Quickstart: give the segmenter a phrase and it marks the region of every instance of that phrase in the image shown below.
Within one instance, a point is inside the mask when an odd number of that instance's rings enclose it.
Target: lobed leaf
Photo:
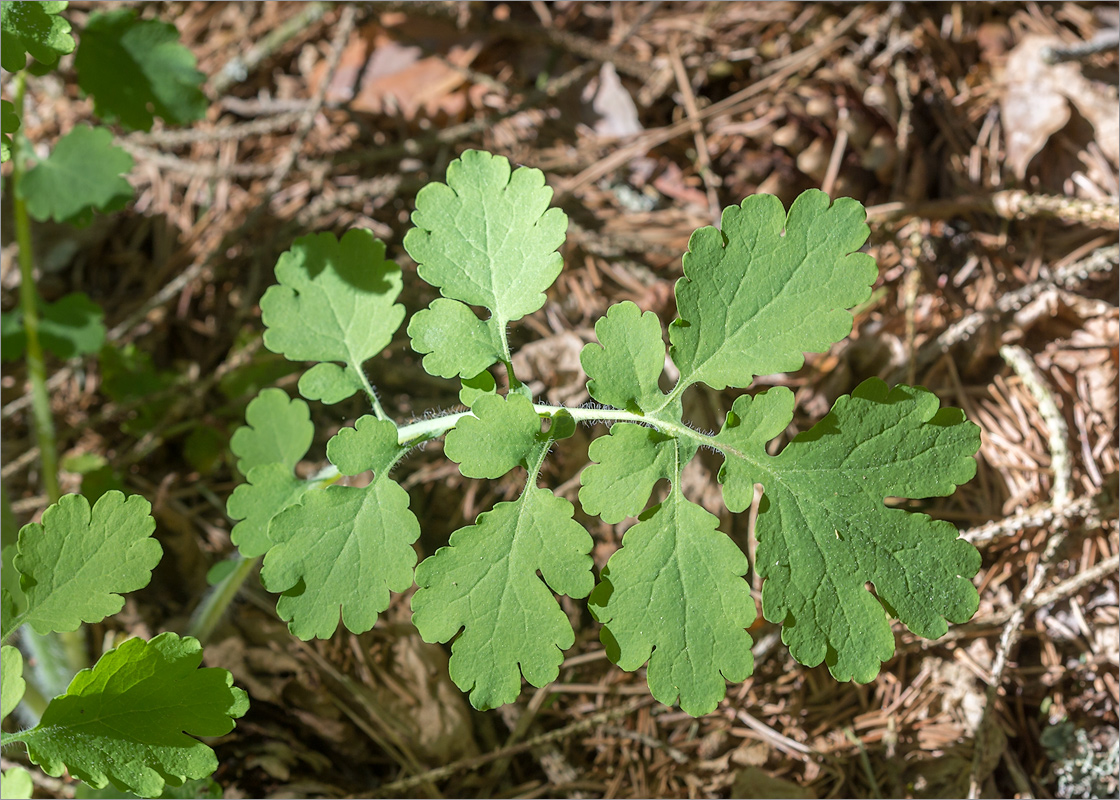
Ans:
[[[552,193],[539,170],[522,167],[512,171],[507,158],[469,149],[447,167],[447,183],[431,183],[419,191],[412,220],[415,227],[406,234],[403,246],[418,265],[418,275],[455,303],[435,301],[409,328],[415,350],[426,355],[423,366],[434,375],[473,377],[498,360],[509,360],[505,342],[505,325],[543,307],[546,289],[554,282],[563,264],[557,250],[566,238],[567,218],[560,209],[548,208]],[[490,318],[481,323],[463,304],[484,307],[492,312]]]
[[[889,391],[882,381],[873,377],[836,401],[831,412],[810,430],[797,436],[777,457],[767,457],[761,448],[766,436],[784,427],[793,396],[784,389],[781,403],[740,398],[735,405],[738,424],[730,421],[716,439],[735,443],[740,454],[728,454],[721,475],[728,507],[739,511],[749,502],[747,488],[757,482],[765,485],[757,526],[757,569],[763,577],[763,609],[767,620],[783,623],[783,639],[799,662],[812,667],[824,661],[837,679],[869,682],[895,650],[888,616],[897,616],[913,633],[935,639],[947,632],[947,621],[965,622],[978,610],[978,595],[970,580],[980,568],[980,555],[949,523],[885,505],[885,498],[946,496],[976,473],[973,456],[980,446],[979,429],[954,408],[939,409],[937,397],[924,389],[899,386]],[[759,433],[744,435],[743,427]]]
[[[88,224],[94,211],[107,212],[121,209],[131,198],[134,190],[124,176],[132,169],[133,159],[127,152],[112,143],[112,134],[106,129],[79,125],[59,139],[49,157],[39,163],[26,174],[21,188],[29,214],[38,221],[51,220],[79,225]]]
[[[455,531],[447,545],[420,564],[415,574],[419,588],[412,600],[413,620],[426,642],[446,642],[456,636],[449,665],[452,680],[469,695],[473,707],[484,710],[515,701],[521,689],[521,673],[532,686],[541,687],[556,679],[564,651],[574,643],[574,634],[567,617],[549,590],[576,598],[586,597],[593,585],[590,534],[573,519],[574,507],[542,487],[528,486],[518,501],[498,503],[491,511],[480,514],[474,525]]]
[[[378,614],[389,606],[391,592],[403,592],[412,585],[416,554],[411,545],[419,536],[419,524],[409,508],[409,498],[404,489],[387,477],[388,468],[382,468],[368,486],[361,488],[335,485],[304,495],[300,504],[288,507],[273,519],[268,533],[273,545],[265,557],[260,577],[269,591],[282,593],[276,610],[289,624],[290,631],[301,639],[328,638],[336,631],[340,619],[351,632],[360,633],[372,629]],[[375,421],[374,430],[386,431],[393,423]]]
[[[69,22],[58,15],[68,6],[67,2],[55,0],[40,2],[17,1],[0,3],[0,67],[9,72],[16,72],[26,67],[26,54],[30,55],[42,64],[55,64],[60,56],[73,52],[76,43],[70,33],[71,27]]]
[[[93,668],[81,671],[72,681],[66,693],[50,702],[38,726],[18,736],[27,746],[30,759],[56,778],[65,771],[99,789],[109,784],[123,791],[130,791],[142,797],[158,797],[166,786],[181,786],[186,780],[207,777],[219,766],[212,749],[192,736],[224,736],[249,707],[246,692],[232,685],[232,676],[225,669],[199,668],[203,651],[197,640],[163,632],[148,642],[132,638],[102,656]]]
[[[21,529],[14,563],[21,575],[21,587],[27,598],[28,606],[24,619],[38,633],[73,631],[83,622],[94,623],[120,611],[125,601],[119,594],[145,587],[151,579],[151,571],[162,557],[162,547],[151,535],[156,527],[148,501],[137,495],[126,498],[120,491],[110,491],[103,495],[92,508],[82,495],[66,495],[44,512],[41,523],[30,523]]]
[[[265,347],[294,361],[342,362],[345,367],[325,363],[309,370],[300,380],[299,388],[304,397],[332,403],[341,401],[368,386],[361,364],[384,350],[403,319],[405,309],[395,302],[402,288],[399,265],[385,258],[385,245],[366,230],[352,229],[339,240],[330,232],[300,238],[279,259],[274,272],[279,283],[269,288],[261,300],[262,318],[267,329],[264,335]]]
[[[460,471],[464,476],[474,478],[498,478],[522,463],[537,447],[541,432],[541,421],[530,400],[522,395],[512,393],[506,396],[485,394],[477,398],[472,408],[472,416],[463,417],[447,435],[444,449],[448,458],[460,465]]]
[[[268,388],[261,391],[247,406],[245,416],[247,425],[237,428],[230,441],[230,450],[238,457],[237,468],[246,477],[255,466],[277,463],[291,471],[307,452],[314,438],[314,428],[307,403],[297,398],[290,398],[281,388]]]
[[[715,389],[749,386],[755,376],[797,370],[804,364],[803,352],[822,352],[851,333],[852,315],[846,310],[866,299],[878,273],[873,257],[857,252],[869,236],[863,205],[844,197],[831,204],[827,194],[811,189],[798,196],[786,216],[779,198],[764,194],[748,197],[739,205],[724,209],[720,231],[708,226],[693,233],[683,260],[684,277],[677,282],[676,293],[679,318],[670,326],[671,356],[681,373],[682,386],[702,381]]]
[[[397,428],[392,422],[381,420],[367,414],[357,420],[354,427],[341,429],[327,444],[327,457],[343,475],[357,475],[368,470],[381,474],[388,471],[407,449],[398,444]]]
[[[585,468],[581,476],[580,503],[587,513],[600,515],[604,522],[617,523],[628,517],[637,516],[644,509],[657,482],[662,479],[675,482],[684,466],[695,453],[695,446],[688,442],[681,442],[657,430],[630,423],[615,423],[608,435],[597,438],[589,446],[588,457],[594,462]]]
[[[609,307],[606,315],[594,325],[600,344],[589,343],[582,350],[580,359],[588,378],[587,388],[592,397],[604,404],[637,413],[648,412],[660,408],[666,398],[657,385],[665,363],[665,344],[663,340],[660,321],[654,312],[643,312],[629,300]]]
[[[151,19],[139,19],[132,8],[93,12],[85,25],[75,59],[75,68],[80,88],[94,99],[94,112],[108,121],[116,121],[133,130],[150,131],[156,115],[171,124],[183,124],[204,118],[208,102],[200,88],[206,76],[197,70],[194,54],[179,42],[178,31],[173,24]]]
[[[601,581],[589,598],[589,607],[596,619],[605,625],[602,637],[610,658],[622,668],[633,672],[648,661],[647,680],[653,697],[670,706],[680,701],[681,709],[694,716],[710,713],[726,693],[725,680],[738,682],[746,679],[754,669],[750,635],[745,630],[755,619],[755,608],[748,584],[741,578],[748,570],[747,558],[727,536],[717,530],[718,519],[687,499],[675,488],[665,502],[642,515],[639,522],[624,534],[622,546],[609,560]]]
[[[106,333],[103,321],[103,310],[85,294],[80,292],[68,294],[52,304],[39,300],[39,335],[42,346],[60,358],[67,359],[99,352],[104,343]],[[26,335],[23,323],[23,310],[18,308],[0,316],[0,325],[3,331],[3,341],[0,347],[0,359],[10,361],[22,358],[26,348]]]

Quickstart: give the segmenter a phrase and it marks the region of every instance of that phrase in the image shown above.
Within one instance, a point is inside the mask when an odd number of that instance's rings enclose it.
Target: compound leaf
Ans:
[[[743,576],[748,570],[747,559],[731,539],[717,530],[718,518],[685,499],[675,488],[665,502],[642,515],[639,522],[624,534],[622,546],[609,560],[601,581],[588,600],[591,612],[605,627],[602,637],[609,656],[622,668],[633,672],[648,661],[647,680],[653,697],[670,706],[679,700],[682,710],[695,716],[711,712],[726,693],[725,681],[744,681],[754,669],[750,635],[745,630],[755,619],[755,605]]]
[[[290,398],[281,388],[268,388],[261,391],[247,406],[245,415],[247,425],[237,428],[230,441],[230,449],[238,457],[237,468],[246,477],[255,466],[276,463],[283,465],[290,472],[308,451],[314,436],[314,428],[307,403],[297,398]]]
[[[395,262],[385,259],[385,245],[366,229],[351,229],[339,240],[330,232],[301,237],[279,259],[274,270],[279,284],[269,288],[261,300],[262,317],[267,329],[264,335],[265,347],[294,361],[343,362],[345,369],[311,369],[300,382],[300,391],[306,398],[337,402],[368,386],[361,365],[386,347],[403,319],[404,307],[395,302],[402,288],[400,269]]]
[[[580,503],[587,513],[599,515],[604,521],[612,524],[637,515],[643,510],[657,482],[663,479],[675,481],[696,450],[686,442],[680,442],[654,429],[628,423],[615,423],[608,434],[592,441],[587,455],[594,462],[586,467],[581,475]]]
[[[469,691],[471,704],[482,711],[514,701],[521,690],[521,673],[532,686],[541,687],[556,679],[564,651],[575,642],[570,622],[550,591],[581,599],[593,589],[591,537],[573,518],[574,506],[543,488],[528,486],[518,502],[503,502],[479,516],[474,525],[455,531],[448,547],[441,548],[417,568],[416,579],[419,588],[412,600],[413,620],[426,642],[447,642],[462,630],[452,647],[449,666],[452,679],[464,691]]]
[[[0,648],[0,720],[7,717],[16,707],[22,699],[26,687],[26,683],[23,677],[23,656],[17,647],[5,645]]]
[[[507,158],[469,149],[448,166],[446,183],[431,183],[419,191],[412,220],[415,227],[406,234],[403,246],[417,263],[419,277],[440,289],[443,297],[488,309],[493,313],[485,323],[490,333],[483,335],[472,312],[457,305],[435,302],[417,324],[413,337],[417,350],[435,357],[423,363],[436,374],[452,372],[469,378],[497,360],[479,366],[489,343],[501,345],[496,355],[504,359],[505,325],[543,307],[546,289],[555,281],[563,264],[558,249],[565,239],[567,217],[560,209],[547,207],[553,195],[539,170],[522,167],[512,171]],[[460,340],[471,343],[467,354],[458,354]]]
[[[0,163],[8,161],[11,157],[12,135],[19,131],[20,124],[20,118],[13,104],[6,100],[0,100]]]
[[[940,409],[937,397],[924,389],[899,386],[888,392],[886,384],[874,377],[836,401],[831,412],[810,430],[794,438],[777,457],[766,457],[760,446],[766,436],[784,427],[787,411],[754,413],[740,400],[737,415],[749,427],[760,421],[754,446],[727,456],[721,475],[729,507],[738,510],[749,502],[747,488],[757,482],[765,485],[757,526],[757,569],[763,577],[763,609],[767,620],[784,623],[783,638],[798,661],[812,667],[824,661],[837,679],[869,682],[895,650],[886,605],[912,632],[930,639],[945,634],[948,621],[965,622],[978,610],[978,595],[970,580],[980,568],[980,555],[949,523],[885,505],[886,497],[922,498],[947,495],[975,475],[974,455],[980,444],[979,431],[957,408]],[[732,423],[716,439],[742,445],[746,438]]]
[[[428,308],[418,311],[411,319],[407,329],[415,351],[424,355],[422,365],[429,374],[445,378],[461,377],[469,379],[479,374],[503,358],[502,344],[491,324],[478,318],[469,307],[455,300],[437,298]]]
[[[609,307],[606,315],[596,323],[595,328],[599,343],[589,343],[583,349],[580,357],[582,365],[589,378],[587,388],[592,397],[604,404],[638,413],[651,411],[661,406],[665,399],[657,384],[665,363],[665,348],[659,318],[652,312],[642,313],[634,303],[627,301]]]
[[[133,159],[127,152],[112,143],[112,135],[107,129],[78,125],[59,140],[48,158],[40,162],[28,172],[21,187],[29,213],[35,220],[87,224],[94,210],[104,212],[116,210],[124,206],[132,196],[133,189],[124,176],[132,169]]]
[[[75,61],[80,89],[93,97],[95,113],[109,121],[118,120],[123,125],[136,130],[150,131],[155,115],[172,124],[184,124],[203,118],[208,102],[200,87],[206,76],[196,69],[194,54],[179,42],[178,31],[173,24],[150,19],[139,19],[132,9],[93,12],[83,30]]]
[[[70,293],[52,304],[38,300],[39,312],[39,333],[42,346],[59,357],[65,359],[99,352],[104,342],[106,331],[103,325],[103,310],[84,293]],[[16,360],[23,356],[26,344],[22,309],[17,309],[2,316],[3,342],[0,348],[0,358],[6,361]]]
[[[389,606],[391,592],[403,592],[412,585],[416,554],[411,545],[419,536],[419,524],[410,509],[408,493],[387,476],[388,469],[381,469],[367,487],[359,488],[335,485],[304,495],[300,504],[288,507],[273,519],[268,532],[273,545],[265,557],[260,577],[269,591],[283,593],[276,608],[280,616],[289,622],[290,631],[301,639],[329,638],[338,626],[340,615],[344,625],[355,634],[372,629],[378,614]],[[393,423],[379,422],[382,428]]]
[[[878,273],[873,257],[857,252],[869,235],[862,204],[845,197],[830,205],[829,196],[817,189],[800,194],[786,216],[780,200],[771,195],[754,195],[723,211],[721,230],[708,226],[693,233],[683,260],[684,277],[677,282],[676,293],[679,318],[670,327],[671,355],[685,385],[702,381],[715,389],[749,386],[755,376],[797,370],[804,364],[803,352],[821,352],[850,333],[853,319],[847,309],[865,300]]]
[[[63,770],[99,789],[109,784],[144,797],[158,797],[166,785],[179,786],[186,780],[207,777],[219,766],[213,750],[192,736],[224,736],[249,707],[246,692],[232,685],[232,677],[226,669],[200,668],[202,649],[197,640],[163,632],[148,642],[132,638],[102,656],[94,667],[79,672],[64,695],[52,699],[37,727],[19,734],[18,739],[26,743],[31,760],[53,776],[63,775]]]
[[[459,464],[462,475],[473,478],[497,478],[519,465],[536,448],[541,432],[541,421],[530,400],[522,395],[512,393],[507,396],[483,394],[476,399],[472,408],[472,416],[463,417],[447,435],[445,443],[445,453],[449,459]]]
[[[42,2],[6,2],[0,5],[0,66],[11,73],[25,68],[27,53],[43,64],[54,64],[60,56],[73,52],[76,43],[70,33],[71,27],[69,21],[57,15],[67,7],[67,2],[55,1]]]
[[[151,535],[156,527],[148,501],[137,495],[126,498],[120,491],[109,491],[91,508],[85,497],[76,494],[66,495],[44,512],[41,523],[29,523],[20,530],[15,563],[28,604],[24,620],[39,634],[76,630],[82,622],[94,623],[120,611],[125,601],[119,594],[142,588],[150,582],[151,572],[162,556],[162,547]]]

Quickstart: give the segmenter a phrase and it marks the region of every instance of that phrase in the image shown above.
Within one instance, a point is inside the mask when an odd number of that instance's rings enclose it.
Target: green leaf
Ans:
[[[268,533],[270,521],[285,508],[298,502],[315,483],[298,478],[293,471],[296,465],[306,454],[315,434],[307,403],[297,398],[291,398],[280,388],[263,389],[246,407],[246,426],[239,427],[231,439],[230,448],[239,458],[237,466],[249,481],[238,486],[227,500],[227,512],[231,519],[240,520],[231,531],[231,539],[245,558],[262,555],[272,546]]]
[[[447,167],[447,183],[430,183],[418,193],[412,221],[416,227],[407,232],[403,246],[418,265],[419,277],[440,289],[443,297],[491,310],[491,316],[483,324],[460,304],[435,301],[410,331],[416,351],[427,354],[424,368],[443,377],[476,375],[491,364],[508,359],[505,336],[506,325],[543,307],[546,289],[554,282],[563,264],[557,250],[566,238],[567,218],[560,209],[548,208],[552,193],[539,169],[520,168],[512,172],[507,158],[469,149]]]
[[[542,488],[530,485],[518,501],[500,503],[477,519],[475,524],[452,533],[449,547],[443,547],[417,567],[416,580],[419,588],[412,600],[413,620],[426,642],[447,642],[463,630],[453,645],[449,666],[452,679],[464,691],[469,691],[472,705],[482,711],[514,701],[520,692],[522,672],[529,683],[539,688],[556,679],[564,651],[574,643],[574,634],[567,617],[550,591],[580,599],[591,591],[593,583],[590,534],[573,520],[573,505]]]
[[[131,405],[135,411],[121,425],[122,430],[132,436],[141,436],[150,431],[163,420],[165,414],[176,398],[166,390],[173,386],[178,379],[178,374],[171,370],[157,370],[149,353],[131,344],[119,348],[107,344],[101,349],[99,360],[102,376],[101,389],[111,400]]]
[[[263,389],[248,405],[245,414],[247,425],[237,428],[230,441],[230,449],[238,457],[237,468],[246,477],[255,466],[274,463],[282,464],[290,473],[307,452],[314,438],[314,428],[307,403],[297,398],[289,398],[286,392],[278,388]]]
[[[695,444],[679,441],[654,429],[628,423],[617,423],[611,427],[609,435],[596,438],[589,446],[588,456],[594,463],[585,468],[581,476],[580,502],[585,512],[599,515],[605,523],[617,523],[628,517],[637,516],[644,508],[657,482],[664,479],[674,483],[685,465],[695,453]]]
[[[957,409],[940,409],[937,397],[924,389],[900,386],[888,391],[886,384],[873,377],[836,402],[831,412],[810,430],[799,435],[776,457],[765,456],[765,438],[785,427],[792,409],[792,395],[783,389],[781,401],[741,398],[718,440],[731,446],[721,473],[727,505],[737,512],[749,503],[748,487],[757,482],[765,486],[757,526],[757,569],[763,577],[763,608],[766,619],[783,623],[783,638],[798,661],[812,667],[824,661],[837,679],[869,682],[895,650],[887,609],[915,634],[934,639],[947,632],[947,621],[966,622],[978,609],[978,594],[971,581],[982,563],[975,547],[960,538],[953,524],[884,505],[887,497],[923,498],[948,495],[976,474],[973,456],[980,446],[979,429]]]
[[[676,290],[679,318],[669,328],[672,358],[681,373],[681,386],[703,381],[714,389],[749,386],[755,376],[797,370],[804,364],[803,352],[822,352],[851,333],[852,315],[846,310],[866,300],[878,273],[872,256],[856,252],[869,236],[863,205],[844,197],[831,204],[826,193],[811,189],[797,198],[786,215],[779,199],[770,195],[755,195],[723,211],[721,230],[706,226],[691,236]]]
[[[440,298],[433,301],[429,308],[418,311],[410,320],[407,331],[415,351],[424,355],[422,365],[429,374],[445,378],[461,377],[472,378],[503,359],[502,342],[491,324],[476,317],[469,307],[455,300]]]
[[[471,416],[463,417],[447,435],[444,449],[448,458],[459,464],[462,475],[473,478],[497,478],[524,462],[527,456],[536,449],[541,432],[541,421],[530,400],[519,394],[504,395],[481,395],[474,403]]]
[[[162,556],[162,547],[151,535],[156,527],[148,501],[138,495],[126,498],[121,492],[108,492],[98,500],[91,511],[89,503],[82,495],[66,495],[44,512],[42,522],[25,525],[20,531],[15,566],[21,575],[21,587],[26,595],[29,607],[24,620],[39,634],[76,630],[82,622],[95,623],[121,610],[125,601],[119,594],[145,587],[151,579],[151,572]]]
[[[653,697],[670,706],[680,701],[681,709],[694,716],[710,713],[726,693],[725,680],[738,682],[746,679],[754,669],[750,635],[746,632],[756,615],[748,584],[741,578],[748,570],[747,558],[727,536],[716,530],[718,518],[685,499],[677,488],[663,504],[642,515],[639,522],[624,534],[622,546],[609,560],[600,582],[588,601],[591,612],[605,627],[602,637],[609,656],[623,669],[634,671],[648,661],[647,680]]]
[[[346,370],[328,367],[310,370],[300,382],[300,392],[310,399],[337,402],[368,386],[361,364],[381,352],[390,342],[403,319],[404,307],[395,303],[402,286],[399,265],[385,258],[385,245],[366,230],[352,228],[340,240],[328,232],[299,238],[279,259],[274,272],[280,284],[269,287],[261,301],[265,347],[294,361],[344,362]]]
[[[39,302],[39,333],[42,346],[59,357],[65,359],[99,352],[104,343],[106,333],[103,321],[103,310],[83,293],[71,293],[52,303]],[[6,362],[22,358],[26,347],[26,336],[24,328],[22,310],[18,309],[2,316],[3,342],[0,346],[0,358]]]
[[[83,30],[75,61],[80,89],[93,97],[95,113],[109,121],[119,120],[122,125],[137,130],[150,131],[155,115],[172,124],[183,124],[204,118],[208,102],[200,87],[206,76],[196,69],[194,54],[179,42],[178,32],[174,24],[148,19],[139,19],[131,8],[92,12]]]
[[[648,412],[661,407],[667,399],[657,386],[665,363],[665,347],[659,318],[652,312],[642,313],[634,303],[627,301],[609,307],[606,315],[596,323],[595,328],[600,344],[590,343],[583,348],[580,356],[583,367],[589,378],[587,388],[592,397],[604,404],[637,413]]]
[[[460,403],[471,408],[481,395],[496,394],[497,390],[496,382],[492,374],[485,371],[474,377],[462,379],[459,394]]]
[[[335,485],[304,495],[300,504],[288,507],[273,519],[268,534],[273,544],[264,561],[260,577],[269,591],[283,593],[276,610],[300,639],[329,638],[338,627],[339,617],[349,630],[357,634],[372,629],[378,614],[389,606],[391,592],[403,592],[412,585],[416,554],[411,545],[419,536],[419,524],[410,510],[408,493],[387,476],[391,463],[384,463],[383,455],[397,439],[394,424],[367,417],[360,427],[329,449],[349,472],[375,470],[374,482],[362,488]],[[369,455],[364,461],[351,455],[364,439],[370,441]]]
[[[352,476],[370,470],[380,473],[388,470],[399,458],[405,449],[398,444],[397,428],[392,422],[380,420],[368,414],[358,419],[353,428],[343,428],[328,442],[327,449],[328,458],[342,474]]]
[[[293,474],[291,468],[279,463],[255,465],[249,472],[246,482],[236,487],[227,500],[227,515],[234,520],[239,520],[231,531],[231,541],[237,546],[243,557],[251,558],[263,555],[273,545],[269,535],[269,525],[275,516],[286,508],[299,502],[305,493],[314,488],[314,482],[300,479]]]
[[[21,767],[16,766],[3,772],[0,793],[0,800],[31,800],[33,792],[33,781],[29,772]]]
[[[27,53],[43,64],[54,64],[61,55],[73,52],[76,43],[70,33],[71,27],[68,21],[58,15],[67,7],[67,2],[28,2],[19,1],[0,3],[0,48],[3,54],[0,58],[0,66],[11,73],[25,68]]]
[[[0,100],[0,163],[8,161],[11,157],[12,135],[19,131],[20,125],[20,118],[11,102],[4,100]]]
[[[225,669],[199,668],[203,651],[197,640],[163,632],[149,642],[133,638],[103,655],[93,668],[79,672],[64,695],[51,700],[38,727],[19,734],[19,739],[26,743],[31,760],[52,776],[61,776],[64,770],[98,789],[110,784],[143,797],[158,797],[167,785],[178,786],[187,780],[207,777],[219,766],[213,750],[192,736],[225,736],[249,707],[246,692],[232,685],[232,676]]]
[[[22,699],[26,686],[23,676],[23,660],[21,652],[15,646],[5,645],[0,648],[0,719],[6,718],[17,706]]]
[[[133,159],[127,152],[112,143],[112,134],[106,129],[80,125],[58,140],[50,156],[28,172],[23,181],[22,188],[29,214],[38,221],[51,220],[75,224],[87,224],[94,211],[109,212],[123,207],[132,197],[133,189],[124,176],[132,169]]]

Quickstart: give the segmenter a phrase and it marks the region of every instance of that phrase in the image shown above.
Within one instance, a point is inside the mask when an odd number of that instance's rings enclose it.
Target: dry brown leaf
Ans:
[[[1007,139],[1007,160],[1018,178],[1024,178],[1030,162],[1045,146],[1051,135],[1062,129],[1070,119],[1069,101],[1094,127],[1101,150],[1115,164],[1120,156],[1120,110],[1115,91],[1087,80],[1076,63],[1048,63],[1044,56],[1048,48],[1061,46],[1065,43],[1055,36],[1027,35],[1009,54],[1004,70],[1004,93],[1001,103],[1001,115]]]

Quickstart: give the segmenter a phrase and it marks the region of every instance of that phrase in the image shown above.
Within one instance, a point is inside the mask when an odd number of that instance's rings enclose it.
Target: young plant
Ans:
[[[0,735],[2,746],[23,743],[32,762],[54,777],[65,771],[96,788],[112,787],[144,797],[158,797],[166,786],[181,786],[185,781],[207,777],[218,767],[213,750],[193,737],[226,735],[249,707],[245,691],[232,686],[232,677],[225,669],[199,668],[203,654],[198,640],[168,632],[147,641],[133,637],[104,654],[92,668],[78,672],[65,693],[49,701],[34,728]],[[105,493],[92,508],[83,495],[67,495],[44,512],[41,523],[26,524],[20,531],[14,563],[20,581],[0,588],[0,638],[4,642],[24,624],[39,634],[76,631],[82,623],[95,623],[120,611],[125,602],[120,594],[146,587],[163,550],[151,535],[156,527],[147,500],[113,491]],[[29,689],[23,674],[23,656],[18,648],[4,643],[0,649],[0,719],[13,711]],[[19,767],[4,773],[5,797],[30,797],[30,781]]]
[[[293,474],[313,439],[308,404],[271,388],[253,400],[231,446],[248,481],[229,498],[234,541],[247,559],[263,555],[262,582],[279,597],[278,613],[300,639],[332,636],[340,621],[353,633],[370,630],[394,593],[416,586],[412,617],[425,641],[452,642],[451,677],[479,710],[512,702],[525,680],[538,688],[553,680],[575,634],[554,595],[587,598],[610,658],[626,671],[645,666],[652,696],[696,716],[714,710],[730,682],[744,681],[753,670],[749,628],[757,612],[745,579],[749,561],[709,512],[684,495],[681,472],[702,447],[720,454],[723,498],[731,512],[745,512],[761,483],[755,570],[763,579],[762,606],[796,659],[810,667],[825,662],[837,680],[871,681],[894,652],[892,617],[923,637],[935,638],[976,613],[979,554],[949,523],[887,505],[885,499],[945,496],[974,476],[980,429],[925,389],[867,380],[837,401],[828,415],[772,456],[766,446],[793,421],[794,394],[783,386],[737,397],[717,434],[700,432],[683,419],[682,397],[690,386],[747,389],[757,376],[800,369],[806,352],[822,352],[851,333],[851,308],[867,299],[878,272],[871,256],[858,252],[869,234],[861,204],[808,190],[786,212],[778,198],[759,194],[725,210],[720,229],[705,227],[692,234],[676,293],[679,316],[669,327],[669,356],[679,377],[667,393],[660,388],[667,353],[659,319],[628,301],[612,306],[595,327],[598,339],[581,352],[593,405],[567,409],[533,401],[511,358],[507,327],[544,306],[546,291],[561,271],[566,222],[540,172],[483,152],[467,151],[448,167],[447,180],[421,189],[404,247],[441,297],[413,315],[406,330],[430,375],[460,380],[460,398],[470,411],[424,414],[400,426],[388,416],[370,382],[365,365],[387,346],[404,318],[401,271],[367,230],[302,237],[276,263],[277,282],[261,299],[266,347],[292,360],[317,362],[298,381],[302,397],[334,404],[361,391],[373,409],[326,444],[330,467],[306,481]],[[444,452],[467,478],[498,478],[521,466],[525,487],[516,501],[497,503],[414,569],[419,525],[391,471],[413,448],[445,436]],[[574,518],[575,506],[540,484],[541,468],[553,446],[573,434],[577,423],[602,423],[610,428],[592,442],[578,497],[584,511],[612,524],[637,516],[596,583],[590,555],[592,537]],[[336,485],[338,477],[373,473],[366,487]],[[661,479],[671,485],[662,501],[645,508]]]

